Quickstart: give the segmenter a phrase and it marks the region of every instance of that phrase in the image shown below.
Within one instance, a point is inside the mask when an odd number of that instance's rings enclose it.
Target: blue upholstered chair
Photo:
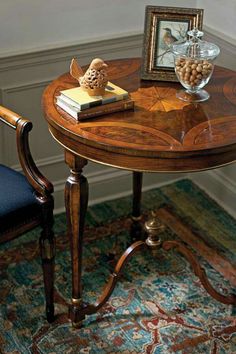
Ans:
[[[28,140],[28,135],[32,127],[32,123],[6,108],[0,106],[0,121],[16,131],[16,142],[19,160],[23,173],[18,172],[4,165],[0,164],[0,243],[6,242],[23,234],[41,224],[42,230],[39,241],[42,263],[46,302],[46,316],[48,321],[52,322],[54,318],[53,285],[54,281],[54,255],[55,251],[54,242],[54,237],[52,229],[53,223],[53,196],[52,198],[53,186],[39,171],[34,162],[30,152]]]

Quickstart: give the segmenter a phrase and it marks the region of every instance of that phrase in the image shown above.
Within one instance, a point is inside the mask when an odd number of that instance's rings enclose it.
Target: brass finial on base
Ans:
[[[160,239],[159,234],[163,232],[165,228],[165,225],[160,222],[155,213],[155,212],[152,211],[152,218],[145,222],[144,228],[148,236],[145,242],[149,247],[156,248],[160,247],[162,242],[161,237]]]

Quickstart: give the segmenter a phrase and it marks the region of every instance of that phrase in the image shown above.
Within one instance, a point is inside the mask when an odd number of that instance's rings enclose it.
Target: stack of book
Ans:
[[[117,86],[110,82],[107,83],[104,96],[89,96],[87,92],[80,87],[73,88],[60,91],[60,95],[56,99],[56,104],[70,115],[77,120],[82,120],[106,114],[132,109],[134,108],[134,102],[129,96],[127,91]]]

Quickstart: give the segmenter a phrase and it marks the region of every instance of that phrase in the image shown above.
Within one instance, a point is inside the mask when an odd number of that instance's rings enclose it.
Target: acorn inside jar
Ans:
[[[184,87],[190,91],[195,92],[207,84],[212,74],[214,66],[210,61],[206,60],[197,59],[193,60],[189,58],[180,58],[175,59],[175,71],[178,78],[181,83]]]
[[[191,39],[183,43],[173,45],[173,51],[175,58],[175,72],[178,79],[182,85],[186,90],[182,90],[177,93],[177,97],[185,101],[200,102],[209,98],[209,93],[202,89],[208,82],[212,75],[214,67],[213,61],[218,55],[220,51],[216,45],[201,40],[199,38],[204,34],[196,29],[192,29],[194,30],[187,32]]]

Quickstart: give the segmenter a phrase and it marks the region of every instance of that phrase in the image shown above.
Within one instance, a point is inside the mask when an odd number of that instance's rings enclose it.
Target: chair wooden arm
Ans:
[[[28,136],[33,126],[29,120],[23,118],[16,113],[0,105],[0,120],[12,128],[16,130],[16,137],[17,149],[20,163],[24,173],[28,181],[37,192],[42,195],[46,195],[53,192],[53,186],[40,172],[36,166],[32,157],[29,146],[29,140]]]
[[[14,129],[18,128],[17,127],[18,121],[23,118],[22,117],[16,113],[2,106],[0,106],[0,120]]]

